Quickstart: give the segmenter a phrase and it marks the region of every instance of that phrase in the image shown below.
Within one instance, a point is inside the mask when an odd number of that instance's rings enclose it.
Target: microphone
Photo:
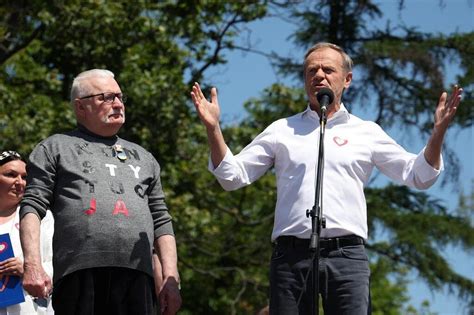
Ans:
[[[334,101],[334,94],[332,90],[326,87],[319,89],[319,91],[316,95],[318,102],[319,102],[321,111],[326,111],[328,106]]]

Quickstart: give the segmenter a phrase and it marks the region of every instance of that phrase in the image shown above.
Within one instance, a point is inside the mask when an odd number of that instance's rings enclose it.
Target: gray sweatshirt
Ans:
[[[50,208],[55,220],[53,243],[53,255],[54,283],[66,275],[78,270],[97,267],[122,267],[140,270],[152,276],[152,248],[154,239],[165,234],[173,235],[171,217],[166,206],[160,179],[160,166],[151,153],[140,146],[117,137],[99,137],[79,125],[79,129],[63,134],[56,134],[39,143],[31,154],[27,169],[28,174],[26,191],[21,204],[21,218],[27,213],[35,213],[42,219]]]

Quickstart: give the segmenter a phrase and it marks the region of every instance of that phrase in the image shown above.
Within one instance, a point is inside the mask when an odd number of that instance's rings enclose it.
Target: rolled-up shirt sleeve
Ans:
[[[260,178],[267,170],[273,166],[275,151],[275,144],[274,123],[268,127],[238,154],[234,156],[228,146],[225,156],[219,165],[215,169],[209,157],[208,167],[209,171],[214,174],[221,186],[228,191],[234,190],[248,185]]]
[[[378,126],[375,130],[377,135],[373,144],[373,155],[374,163],[380,171],[392,179],[404,185],[422,190],[430,187],[434,184],[444,167],[443,160],[441,156],[441,166],[439,170],[431,166],[426,160],[424,154],[424,147],[418,155],[408,152],[399,145]]]
[[[443,159],[441,154],[440,159],[440,168],[436,169],[427,162],[424,154],[426,147],[421,150],[421,151],[417,156],[414,162],[413,167],[416,171],[415,183],[415,187],[423,187],[421,189],[425,189],[433,185],[442,171],[444,170],[444,164]]]

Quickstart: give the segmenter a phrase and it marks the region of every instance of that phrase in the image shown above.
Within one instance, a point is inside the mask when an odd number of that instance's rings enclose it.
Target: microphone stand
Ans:
[[[312,278],[311,287],[314,297],[311,301],[312,307],[312,314],[317,315],[319,314],[319,272],[320,250],[320,236],[322,228],[325,228],[326,224],[325,219],[323,216],[322,207],[322,188],[324,164],[324,140],[325,128],[327,120],[326,113],[326,107],[321,107],[320,122],[320,131],[318,159],[316,177],[315,198],[315,202],[312,209],[306,211],[306,216],[311,217],[312,223],[312,233],[311,231],[309,250],[313,253],[312,260]]]

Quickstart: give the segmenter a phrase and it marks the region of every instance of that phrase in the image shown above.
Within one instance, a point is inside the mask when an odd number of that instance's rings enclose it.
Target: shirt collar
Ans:
[[[345,107],[343,103],[341,103],[339,109],[332,117],[328,119],[328,123],[344,122],[348,121],[350,116],[348,111]],[[308,104],[306,109],[302,114],[302,118],[309,117],[307,118],[318,120],[319,122],[319,116],[317,112],[312,110],[309,104]]]
[[[86,127],[79,123],[77,123],[77,126],[78,130],[84,134],[85,134],[94,138],[96,138],[106,140],[116,141],[118,138],[118,136],[117,135],[109,136],[102,136],[94,133],[86,128]]]

